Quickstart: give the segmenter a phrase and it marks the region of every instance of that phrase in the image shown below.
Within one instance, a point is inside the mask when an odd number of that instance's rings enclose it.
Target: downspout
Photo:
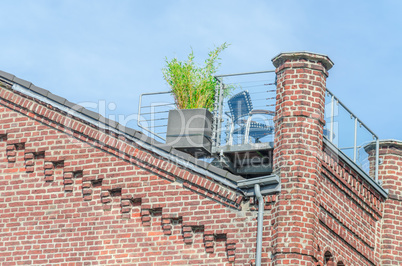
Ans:
[[[258,203],[258,208],[257,229],[257,237],[256,258],[256,266],[261,266],[262,243],[263,223],[264,203],[263,197],[260,191],[260,186],[259,184],[255,184],[254,188],[256,197],[257,197]]]
[[[262,194],[266,195],[280,192],[281,190],[280,180],[279,176],[275,174],[264,176],[238,181],[237,186],[242,189],[245,196],[254,196],[258,202],[257,232],[256,243],[256,247],[255,266],[261,266],[262,248],[263,226],[264,204],[264,200]],[[261,186],[263,190],[261,194]]]

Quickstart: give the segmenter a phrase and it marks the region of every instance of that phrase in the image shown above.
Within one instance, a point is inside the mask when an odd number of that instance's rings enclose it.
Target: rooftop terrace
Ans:
[[[256,72],[221,75],[215,77],[217,81],[216,92],[216,103],[213,112],[211,141],[212,145],[210,155],[203,158],[219,167],[229,170],[233,173],[248,177],[270,174],[272,170],[272,158],[274,146],[274,122],[276,98],[276,75],[274,70]],[[325,99],[325,112],[324,141],[338,153],[348,159],[351,164],[373,180],[378,181],[378,136],[374,133],[327,88]],[[138,125],[152,136],[164,142],[166,138],[169,110],[175,109],[173,97],[169,91],[163,92],[145,93],[140,96],[138,118]],[[375,149],[369,149],[370,145]]]

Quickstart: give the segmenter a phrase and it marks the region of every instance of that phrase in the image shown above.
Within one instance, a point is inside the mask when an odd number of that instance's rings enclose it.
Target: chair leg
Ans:
[[[247,120],[245,133],[244,138],[244,144],[248,144],[249,142],[249,133],[250,131],[251,117],[252,119],[251,115],[250,115]]]
[[[233,145],[233,136],[234,128],[234,124],[232,121],[229,135],[229,140],[227,144],[229,145]]]

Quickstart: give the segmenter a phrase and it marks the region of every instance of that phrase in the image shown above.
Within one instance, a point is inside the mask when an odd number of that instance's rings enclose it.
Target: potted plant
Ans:
[[[215,89],[217,82],[214,76],[220,64],[218,55],[229,46],[224,42],[222,45],[209,52],[204,66],[198,66],[194,61],[194,55],[193,50],[188,56],[187,61],[180,61],[176,58],[169,60],[166,57],[166,67],[162,69],[164,78],[172,89],[172,93],[174,97],[177,109],[169,112],[168,124],[166,142],[176,148],[195,155],[202,155],[210,152],[211,148],[212,124],[212,116],[211,112],[214,108],[215,98]]]

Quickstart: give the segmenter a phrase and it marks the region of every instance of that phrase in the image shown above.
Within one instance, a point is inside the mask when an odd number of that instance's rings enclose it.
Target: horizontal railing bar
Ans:
[[[239,85],[242,88],[260,87],[272,86],[276,84],[274,83],[263,83],[247,82],[235,82],[231,83],[223,83],[228,86],[234,85],[233,86]],[[241,84],[246,84],[249,83],[255,83],[253,84],[247,85],[243,85]]]
[[[231,76],[248,75],[254,74],[271,73],[276,71],[274,70],[268,70],[266,71],[250,72],[237,73],[233,74],[216,75],[215,78],[227,77]]]
[[[156,119],[152,119],[152,121],[166,120],[168,120],[168,118],[158,118]],[[141,122],[148,121],[150,120],[139,120]]]
[[[154,128],[159,127],[167,127],[167,125],[151,125],[151,123],[141,123],[146,125],[143,125],[148,127],[146,128],[151,128],[156,127]]]
[[[175,105],[174,103],[168,103],[170,104],[165,104],[155,105],[145,106],[141,106],[141,108],[145,108],[154,107],[166,106]]]
[[[350,149],[354,149],[354,147],[341,147],[343,148],[339,148],[337,149],[343,150]],[[362,146],[356,146],[356,148],[360,148],[364,146]]]
[[[154,128],[163,127],[167,127],[167,125],[156,125],[158,126],[153,125],[155,126],[150,126],[150,128]]]
[[[252,88],[259,87],[270,86],[266,84],[257,84],[259,85],[255,85],[243,86],[241,87],[242,89],[247,88]]]
[[[251,80],[239,81],[233,81],[226,79],[225,82],[226,85],[241,84],[260,84],[264,83],[265,84],[266,82],[270,82],[272,78],[271,77],[267,77],[267,78]],[[275,84],[274,82],[273,84]]]
[[[265,91],[256,92],[252,91],[254,92],[250,93],[251,96],[257,94],[264,94],[268,93]]]
[[[146,115],[160,113],[167,113],[170,111],[160,111],[156,112],[144,113],[141,113],[141,115]]]
[[[145,93],[141,94],[141,96],[146,95],[150,95],[161,94],[165,94],[172,93],[172,91],[164,91],[162,92],[157,92]]]

